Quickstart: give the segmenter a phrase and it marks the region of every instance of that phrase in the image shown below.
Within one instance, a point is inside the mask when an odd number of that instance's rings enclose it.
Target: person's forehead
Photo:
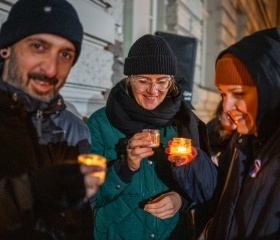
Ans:
[[[255,86],[238,85],[232,85],[224,84],[221,84],[217,85],[217,86],[220,91],[230,91],[243,90],[247,90],[254,89],[257,87]]]

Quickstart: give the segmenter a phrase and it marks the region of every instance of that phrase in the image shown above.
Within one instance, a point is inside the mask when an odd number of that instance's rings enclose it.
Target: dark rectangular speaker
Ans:
[[[196,38],[183,36],[178,35],[169,33],[161,32],[158,31],[154,34],[163,38],[170,46],[174,54],[177,58],[177,73],[175,77],[177,82],[182,86],[183,96],[185,101],[191,102],[192,98],[193,82],[194,78],[195,62],[196,54],[197,42]]]

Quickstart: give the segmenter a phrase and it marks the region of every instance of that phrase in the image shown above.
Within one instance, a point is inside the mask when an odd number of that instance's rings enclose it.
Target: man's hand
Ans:
[[[84,174],[84,180],[86,191],[86,195],[84,200],[85,202],[94,195],[97,191],[99,186],[103,184],[104,183],[104,179],[102,179],[96,176],[94,176],[94,172],[105,171],[106,171],[106,169],[100,166],[90,166],[82,164],[80,166],[81,173]]]

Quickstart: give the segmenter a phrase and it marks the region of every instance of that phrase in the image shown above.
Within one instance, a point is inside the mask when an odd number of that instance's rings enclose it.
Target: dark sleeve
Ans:
[[[126,149],[130,138],[132,137],[130,136],[126,136],[126,137],[119,139],[118,144],[117,142],[116,147],[117,157],[118,159],[112,162],[114,162],[114,169],[117,175],[124,183],[128,183],[130,182],[132,177],[137,171],[133,171],[128,167],[127,160],[127,149]]]
[[[200,149],[197,149],[198,153],[196,157],[189,163],[185,165],[176,167],[173,168],[173,175],[176,180],[179,184],[186,192],[190,199],[197,203],[202,203],[210,199],[212,196],[216,187],[217,181],[217,169],[215,165],[211,160],[209,156]]]
[[[84,203],[83,200],[85,196],[84,176],[80,171],[80,165],[76,163],[74,164],[63,164],[52,166],[48,168],[41,169],[34,172],[29,175],[31,188],[32,193],[34,201],[34,206],[36,215],[40,216],[45,215],[43,216],[54,214],[69,209],[77,209],[83,206]]]
[[[29,174],[25,174],[20,176],[2,179],[0,181],[0,210],[1,214],[0,225],[0,232],[2,234],[9,229],[17,228],[29,221],[33,221],[37,218],[43,216],[45,217],[59,213],[69,209],[77,209],[84,204],[83,199],[85,195],[84,179],[81,173],[79,164],[62,164],[37,170]]]
[[[133,171],[129,168],[126,160],[124,155],[121,157],[122,158],[115,161],[114,162],[114,166],[116,173],[123,182],[128,183],[130,182],[132,177],[137,171]]]
[[[0,211],[1,215],[0,220],[0,237],[7,229],[11,229],[25,221],[26,218],[33,215],[33,200],[31,192],[29,179],[27,175],[22,175],[17,177],[1,179],[0,182]]]

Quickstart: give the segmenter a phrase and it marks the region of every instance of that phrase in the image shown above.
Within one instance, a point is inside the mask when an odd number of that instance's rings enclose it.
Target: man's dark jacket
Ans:
[[[45,239],[69,239],[82,240],[91,239],[92,218],[89,204],[84,204],[85,188],[83,182],[83,176],[79,170],[79,165],[67,163],[76,161],[78,153],[89,153],[89,132],[85,124],[77,117],[65,109],[65,105],[61,96],[48,104],[33,99],[26,94],[0,80],[0,86],[0,240],[8,239],[15,240],[22,239],[36,240]]]

